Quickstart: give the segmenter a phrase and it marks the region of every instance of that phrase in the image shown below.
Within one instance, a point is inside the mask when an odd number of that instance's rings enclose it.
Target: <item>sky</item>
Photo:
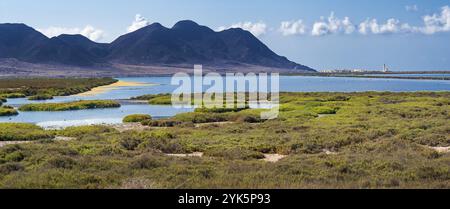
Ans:
[[[275,52],[292,60],[319,70],[334,69],[361,69],[380,70],[385,63],[393,70],[450,70],[450,0],[272,0],[122,0],[69,0],[65,1],[55,0],[0,0],[0,23],[24,23],[40,31],[50,37],[64,33],[71,34],[81,34],[97,42],[110,42],[122,35],[157,21],[167,27],[172,27],[177,21],[189,19],[218,31],[232,27],[240,27],[250,31]]]

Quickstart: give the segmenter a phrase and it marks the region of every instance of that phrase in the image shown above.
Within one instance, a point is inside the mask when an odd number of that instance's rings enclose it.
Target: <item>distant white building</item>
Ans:
[[[352,72],[368,72],[366,70],[362,69],[353,69]]]

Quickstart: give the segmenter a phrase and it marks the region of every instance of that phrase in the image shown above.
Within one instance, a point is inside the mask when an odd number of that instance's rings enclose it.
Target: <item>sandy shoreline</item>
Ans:
[[[112,84],[103,86],[96,87],[92,89],[89,91],[74,95],[77,96],[94,96],[103,93],[122,87],[144,86],[153,86],[158,84],[155,84],[139,82],[121,81],[120,80]]]

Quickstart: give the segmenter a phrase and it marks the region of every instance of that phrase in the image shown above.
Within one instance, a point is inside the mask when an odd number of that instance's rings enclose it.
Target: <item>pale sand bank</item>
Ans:
[[[93,96],[110,91],[122,87],[144,86],[153,86],[158,84],[145,83],[141,82],[140,82],[119,81],[112,84],[103,86],[96,87],[92,89],[89,91],[85,92],[75,95],[76,96]]]

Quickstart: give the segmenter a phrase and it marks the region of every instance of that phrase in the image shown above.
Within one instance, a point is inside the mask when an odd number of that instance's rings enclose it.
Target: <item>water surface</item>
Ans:
[[[409,92],[418,91],[450,91],[450,81],[438,80],[387,79],[369,78],[324,77],[308,76],[280,76],[280,91],[285,92],[352,92],[375,91]],[[99,109],[56,112],[19,112],[19,116],[5,117],[0,117],[0,122],[23,122],[34,123],[47,128],[51,128],[78,125],[101,124],[113,124],[120,123],[123,117],[130,114],[150,114],[153,118],[164,117],[169,117],[179,113],[192,111],[192,109],[177,109],[167,106],[140,104],[120,101],[122,106],[118,108]],[[128,78],[118,78],[119,80],[152,84],[159,84],[157,85],[133,86],[119,87],[110,91],[101,93],[96,95],[82,96],[73,95],[73,96],[56,97],[52,100],[42,101],[30,101],[25,98],[8,99],[7,105],[11,105],[15,107],[29,103],[34,103],[47,102],[47,103],[102,99],[123,100],[146,94],[171,93],[177,86],[170,85],[171,77],[132,77]]]
[[[394,77],[432,77],[443,78],[450,77],[450,73],[437,73],[435,74],[367,74],[364,76],[377,76]]]

